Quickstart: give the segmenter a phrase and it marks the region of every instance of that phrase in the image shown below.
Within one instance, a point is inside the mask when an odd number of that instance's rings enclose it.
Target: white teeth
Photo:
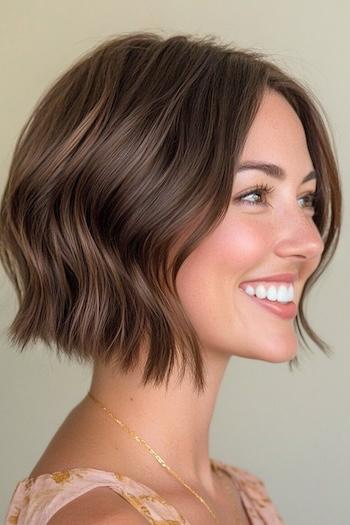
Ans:
[[[267,297],[270,301],[276,301],[277,299],[277,290],[276,286],[273,285],[268,288]]]
[[[251,285],[247,285],[247,288],[246,286],[245,291],[247,294],[252,296],[255,295],[255,291],[253,287]]]
[[[267,295],[266,290],[264,285],[258,285],[256,289],[256,296],[260,299],[265,299]]]
[[[293,301],[294,297],[294,289],[293,284],[286,283],[278,286],[273,285],[266,287],[260,283],[255,290],[252,285],[248,285],[243,289],[247,294],[251,296],[256,295],[260,299],[267,299],[271,301],[275,301],[283,303],[287,303]]]
[[[277,297],[277,301],[282,302],[288,302],[288,293],[287,286],[283,285],[281,285],[278,290]]]

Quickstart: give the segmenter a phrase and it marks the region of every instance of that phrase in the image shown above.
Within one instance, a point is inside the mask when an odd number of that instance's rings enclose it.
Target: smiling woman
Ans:
[[[11,342],[24,349],[32,339],[55,345],[58,353],[94,365],[90,391],[68,415],[28,478],[18,484],[9,508],[6,524],[45,523],[136,523],[137,517],[152,523],[192,524],[282,524],[282,519],[269,498],[263,482],[252,474],[209,457],[209,428],[224,371],[231,356],[297,364],[297,333],[304,339],[302,327],[324,353],[330,349],[309,326],[303,311],[304,299],[333,256],[339,238],[341,218],[341,191],[336,159],[322,115],[313,96],[304,87],[261,54],[186,34],[164,38],[153,33],[131,33],[107,40],[81,58],[55,81],[38,103],[17,141],[0,210],[0,257],[17,293],[20,308],[8,332]]]

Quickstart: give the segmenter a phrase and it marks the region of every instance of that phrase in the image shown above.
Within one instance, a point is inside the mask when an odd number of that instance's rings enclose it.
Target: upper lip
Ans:
[[[280,273],[282,274],[278,274],[266,276],[254,277],[240,283],[241,285],[246,283],[258,281],[262,281],[273,282],[273,281],[280,282],[286,282],[290,283],[294,282],[297,278],[298,277],[296,273]]]

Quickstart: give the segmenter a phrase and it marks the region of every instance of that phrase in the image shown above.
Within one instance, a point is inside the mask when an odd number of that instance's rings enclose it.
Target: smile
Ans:
[[[279,317],[283,319],[292,319],[296,316],[297,312],[297,305],[293,302],[284,303],[284,304],[277,301],[271,301],[268,299],[260,299],[254,295],[250,295],[245,292],[242,288],[239,288],[246,297],[257,305],[261,307]]]

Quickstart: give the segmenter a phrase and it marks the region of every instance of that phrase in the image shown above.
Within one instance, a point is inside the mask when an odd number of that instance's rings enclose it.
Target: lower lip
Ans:
[[[277,302],[272,302],[267,299],[260,299],[255,296],[250,296],[240,288],[245,295],[252,300],[257,304],[273,313],[283,319],[292,319],[296,316],[297,312],[297,308],[296,303],[292,302],[285,304],[280,303],[276,301]]]

